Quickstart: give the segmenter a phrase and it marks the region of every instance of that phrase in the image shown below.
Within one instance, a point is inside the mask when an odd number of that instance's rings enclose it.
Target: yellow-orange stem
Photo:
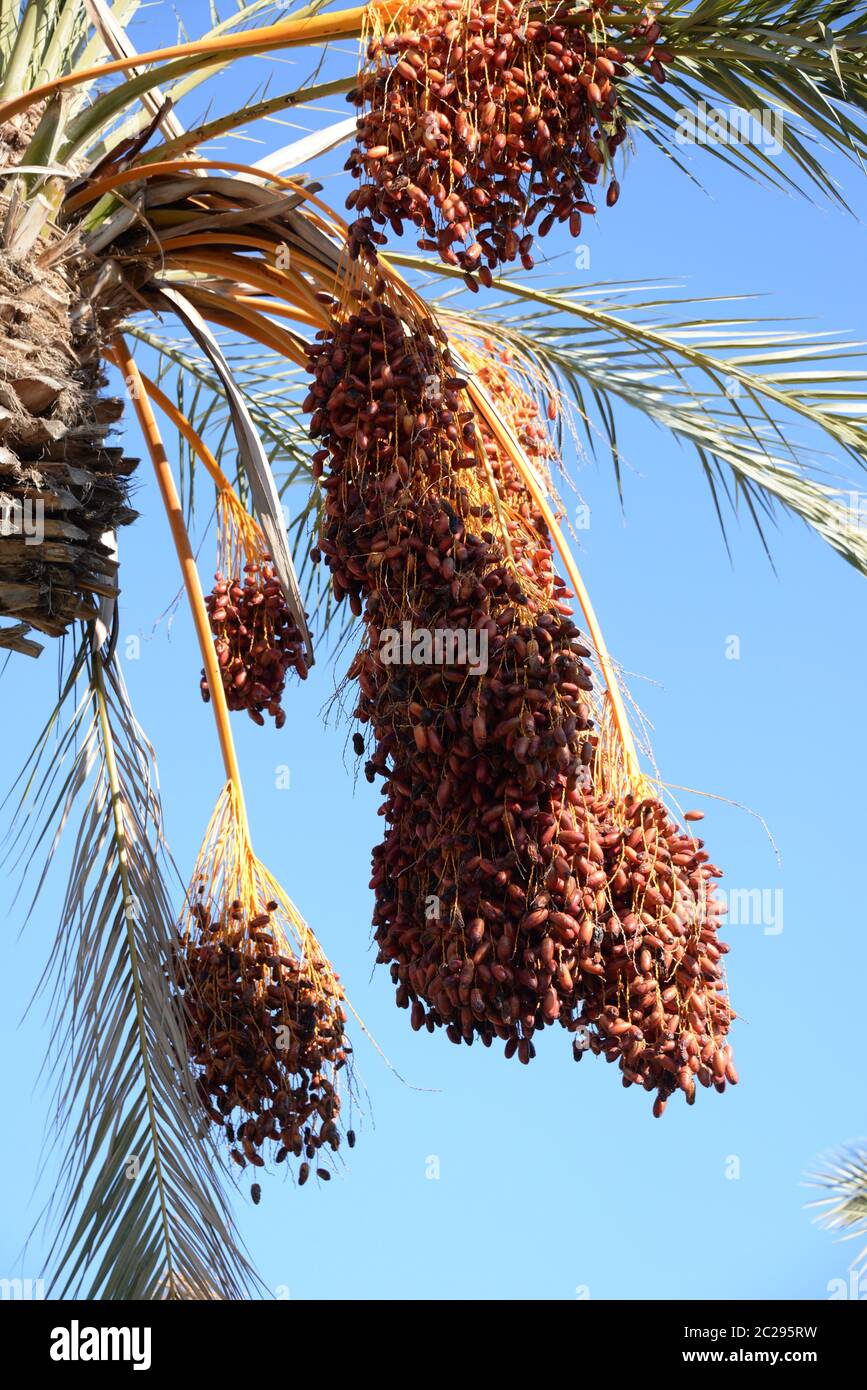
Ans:
[[[229,712],[198,572],[178,495],[161,436],[139,371],[122,336],[118,333],[112,340],[113,356],[126,381],[153,465],[179,562],[204,665],[226,776],[235,788],[246,832],[247,826],[240,771],[230,725]]]
[[[236,296],[226,296],[196,287],[185,287],[185,294],[206,319],[228,329],[237,335],[256,341],[298,366],[307,366],[307,354],[303,340],[296,340],[278,325],[272,323],[264,314],[240,301]]]
[[[628,717],[622,698],[615,670],[588,592],[576,563],[545,492],[525,458],[517,441],[499,416],[484,392],[475,381],[470,380],[468,387],[470,398],[508,457],[515,463],[542,514],[559,553],[580,606],[599,661],[606,687],[606,693],[621,740],[629,779],[638,788],[643,779]]]
[[[198,232],[184,233],[182,227],[177,234],[160,238],[149,243],[143,249],[143,253],[194,248],[205,250],[213,246],[226,245],[259,249],[274,255],[281,244],[276,239],[254,236],[247,233],[216,232],[209,229],[203,229]]]
[[[186,234],[181,227],[177,233],[157,238],[145,245],[143,252],[163,253],[167,255],[191,249],[207,253],[213,247],[219,246],[246,247],[263,250],[276,260],[281,247],[286,245],[278,239],[255,236],[245,233],[217,232],[207,229]],[[288,252],[292,267],[306,271],[320,284],[333,293],[336,283],[336,269],[326,265],[293,246]]]
[[[204,292],[198,293],[191,287],[185,287],[185,293],[207,320],[234,333],[257,342],[302,367],[309,367],[306,352],[294,344],[282,341],[289,338],[287,334],[281,334],[278,327],[259,314],[234,300],[221,300],[218,295]],[[224,306],[231,303],[233,312]]]
[[[136,54],[76,70],[32,89],[21,96],[0,104],[0,122],[7,121],[32,104],[46,100],[58,91],[115,73],[181,58],[205,60],[222,55],[228,59],[341,38],[360,37],[367,6],[360,6],[341,12],[285,21],[239,34],[223,35]],[[375,7],[385,17],[401,8],[405,0],[386,0]]]
[[[122,169],[96,180],[81,191],[64,202],[64,211],[70,214],[116,188],[138,180],[187,170],[204,169],[218,169],[255,175],[264,181],[274,182],[281,187],[294,188],[295,182],[281,175],[266,173],[250,165],[229,161],[215,161],[191,156],[187,158],[160,161]]]
[[[230,284],[245,284],[265,291],[292,304],[299,303],[311,314],[316,313],[321,326],[328,326],[330,318],[324,306],[315,297],[310,287],[302,278],[275,269],[262,262],[258,263],[249,258],[216,252],[199,252],[194,255],[171,255],[166,258],[166,265],[219,277],[228,280]]]
[[[315,318],[298,307],[267,299],[262,296],[254,295],[237,294],[233,293],[230,297],[233,304],[240,306],[244,305],[249,306],[263,315],[286,318],[296,322],[315,327],[321,327],[321,321],[319,317]]]
[[[139,377],[148,395],[169,419],[186,441],[203,464],[219,490],[233,491],[232,484],[222,470],[216,458],[184,415],[147,374],[139,372]]]
[[[64,202],[64,212],[69,213],[97,200],[118,187],[156,175],[162,175],[197,169],[215,169],[253,175],[258,179],[276,184],[278,188],[290,191],[322,212],[339,231],[348,232],[348,224],[325,202],[296,179],[272,173],[266,173],[252,165],[231,161],[216,161],[191,156],[186,158],[148,163],[123,169],[97,180]],[[328,222],[324,221],[320,224],[328,231]]]

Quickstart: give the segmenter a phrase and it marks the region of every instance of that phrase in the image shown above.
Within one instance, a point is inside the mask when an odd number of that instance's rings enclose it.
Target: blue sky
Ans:
[[[621,512],[609,462],[568,461],[591,516],[578,556],[612,652],[630,675],[631,691],[653,725],[653,749],[664,779],[729,799],[705,802],[704,834],[725,886],[782,892],[783,928],[731,927],[728,980],[739,1019],[732,1034],[742,1084],[723,1095],[701,1093],[692,1109],[673,1102],[660,1122],[651,1118],[649,1097],[621,1087],[617,1070],[590,1056],[575,1066],[566,1037],[546,1031],[530,1068],[504,1062],[500,1052],[451,1047],[444,1035],[414,1035],[370,946],[369,854],[381,830],[375,789],[354,781],[349,725],[324,710],[350,658],[332,664],[324,650],[308,682],[286,692],[286,728],[260,730],[238,715],[236,731],[257,851],[319,934],[359,1012],[407,1086],[360,1035],[355,1048],[369,1100],[344,1174],[319,1190],[266,1178],[261,1207],[252,1207],[244,1183],[236,1204],[240,1226],[267,1286],[283,1297],[302,1298],[824,1298],[855,1252],[810,1225],[801,1176],[820,1150],[867,1133],[863,1072],[863,835],[864,581],[794,520],[770,530],[776,574],[748,521],[732,523],[729,561],[698,463],[663,433],[624,414],[625,510]],[[758,188],[698,152],[711,195],[702,193],[643,142],[624,179],[621,201],[589,234],[591,269],[574,272],[568,242],[548,239],[551,283],[662,278],[700,295],[768,291],[767,311],[863,337],[867,328],[862,282],[865,231],[858,219]],[[158,623],[180,583],[154,483],[144,462],[137,476],[138,523],[123,534],[123,635],[141,635],[141,655],[123,664],[137,714],[157,750],[170,843],[185,873],[191,867],[222,780],[216,745],[198,690],[200,664],[186,610]],[[41,1002],[20,1022],[54,932],[64,882],[59,875],[20,938],[21,911],[10,910],[0,991],[4,1100],[10,1138],[1,1157],[0,1273],[37,1275],[45,1242],[37,1231],[22,1262],[17,1257],[57,1174],[43,1140],[49,1094],[39,1077],[46,1027]],[[53,699],[57,664],[50,648],[37,663],[16,657],[0,683],[6,786]],[[246,98],[267,69],[263,60],[220,82],[217,105]],[[132,34],[140,50],[171,34],[171,16],[148,9]],[[311,68],[305,54],[280,57],[274,90],[302,81]],[[867,204],[856,169],[836,167],[861,215]],[[292,138],[292,132],[270,126],[261,153]],[[205,6],[185,6],[191,31],[204,27]],[[780,864],[759,821],[742,807],[762,815],[779,849]],[[127,451],[144,452],[134,426],[127,427]],[[202,568],[207,588],[212,538],[205,539]],[[276,787],[281,766],[290,769],[289,790]],[[325,179],[336,206],[343,183]],[[34,1196],[34,1172],[44,1164],[44,1182]],[[205,103],[193,97],[187,123]]]

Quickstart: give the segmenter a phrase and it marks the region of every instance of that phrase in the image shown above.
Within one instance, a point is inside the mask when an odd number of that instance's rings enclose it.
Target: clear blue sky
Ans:
[[[443,1036],[414,1035],[370,946],[369,854],[382,829],[375,789],[355,784],[346,724],[323,727],[323,710],[349,658],[334,667],[324,653],[306,685],[289,689],[285,730],[236,724],[257,850],[321,937],[359,1012],[413,1090],[400,1083],[362,1037],[355,1043],[370,1106],[343,1176],[318,1190],[267,1178],[261,1207],[251,1207],[245,1182],[237,1203],[239,1223],[267,1285],[296,1297],[523,1298],[827,1297],[828,1280],[844,1277],[853,1250],[810,1225],[800,1176],[821,1149],[867,1133],[863,1070],[864,840],[864,581],[794,520],[772,531],[775,576],[749,523],[732,525],[730,564],[697,462],[663,433],[624,414],[626,515],[620,513],[609,463],[583,464],[576,478],[592,514],[579,557],[611,648],[632,678],[632,692],[654,724],[655,757],[666,779],[739,801],[767,819],[783,859],[780,867],[757,820],[724,802],[706,802],[707,844],[731,887],[783,890],[784,930],[730,929],[729,980],[739,1020],[732,1033],[742,1084],[722,1096],[703,1092],[692,1109],[673,1102],[660,1122],[651,1118],[649,1097],[622,1089],[616,1069],[591,1056],[575,1067],[566,1036],[546,1032],[531,1067],[506,1064],[498,1052],[452,1047]],[[643,143],[626,176],[621,201],[590,236],[592,280],[680,277],[694,293],[773,292],[768,310],[865,336],[864,228],[853,218],[762,190],[706,159],[707,197]],[[189,872],[221,782],[215,739],[198,691],[200,664],[186,611],[153,628],[178,589],[178,572],[154,485],[144,464],[136,477],[140,520],[122,535],[124,634],[143,635],[141,658],[124,664],[136,711],[158,752],[169,837],[176,861]],[[45,1161],[44,1198],[55,1172],[42,1144],[49,1094],[37,1078],[44,1048],[43,1009],[19,1022],[54,932],[63,884],[57,875],[22,937],[17,910],[7,923],[0,1009],[7,1142],[1,1160],[0,1274],[38,1275],[43,1241],[37,1233],[22,1264],[16,1259],[39,1210],[33,1171]],[[3,784],[8,784],[53,698],[56,662],[49,648],[37,664],[16,657],[0,684]],[[268,66],[262,60],[217,87],[217,106],[247,97]],[[148,8],[132,33],[140,50],[171,33],[171,14]],[[302,81],[311,68],[305,54],[276,62],[273,91]],[[548,240],[547,254],[565,253],[551,272],[573,280],[568,245]],[[182,10],[194,34],[206,26],[206,6],[185,4]],[[863,182],[843,169],[855,210],[867,208]],[[260,132],[271,149],[293,137],[272,125]],[[276,768],[291,769],[290,790],[275,789]],[[740,638],[740,660],[725,657],[731,635]],[[134,426],[128,427],[127,450],[143,451]],[[211,539],[203,547],[205,579],[210,570]],[[193,96],[188,123],[205,102]]]

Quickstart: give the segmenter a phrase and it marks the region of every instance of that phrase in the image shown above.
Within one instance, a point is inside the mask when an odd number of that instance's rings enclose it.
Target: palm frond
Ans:
[[[665,85],[649,80],[642,69],[624,85],[624,107],[631,118],[653,142],[681,163],[691,145],[754,178],[782,189],[804,191],[811,187],[845,207],[843,195],[826,168],[828,152],[836,150],[862,166],[867,144],[867,43],[863,7],[854,0],[701,0],[696,4],[673,0],[659,14],[663,42],[671,58],[664,69]],[[741,117],[753,116],[752,126]]]
[[[203,144],[231,131],[236,131],[259,120],[266,119],[286,110],[313,103],[324,98],[347,93],[357,80],[355,75],[322,83],[309,85],[270,97],[246,103],[243,107],[200,124],[174,140],[167,141],[148,157],[157,158],[171,157]],[[148,119],[145,112],[130,115],[104,142],[93,147],[90,157],[100,157],[145,128]],[[167,92],[167,99],[174,103],[213,72],[194,74],[188,81],[178,84]],[[71,145],[63,151],[65,158],[69,158],[72,149]]]
[[[215,336],[193,306],[176,290],[166,284],[161,291],[212,364],[226,394],[233,424],[234,433],[252,495],[253,506],[268,545],[269,552],[297,627],[305,642],[309,663],[314,661],[313,648],[291,552],[287,542],[285,517],[266,453],[242,392],[234,381],[231,370]]]
[[[851,1145],[823,1156],[818,1162],[818,1167],[806,1175],[807,1185],[825,1191],[827,1195],[807,1204],[808,1209],[814,1210],[816,1221],[827,1229],[837,1233],[842,1240],[863,1239],[867,1234],[867,1145],[863,1142]],[[852,1267],[859,1267],[867,1262],[867,1245],[865,1245],[851,1262]]]
[[[606,443],[620,487],[624,462],[616,424],[623,407],[632,407],[688,445],[710,486],[715,506],[721,501],[744,508],[764,539],[762,520],[779,506],[799,517],[863,574],[867,572],[867,498],[812,437],[863,467],[867,462],[867,353],[862,343],[826,334],[805,332],[801,325],[741,314],[715,317],[701,311],[710,301],[659,292],[648,298],[648,287],[584,286],[579,290],[553,291],[506,279],[494,283],[501,296],[480,315],[452,308],[449,300],[440,300],[440,318],[453,332],[497,339],[559,383],[573,401],[589,453]],[[421,257],[395,253],[391,261],[448,278],[450,270]],[[800,423],[808,437],[800,440],[794,430]]]
[[[174,981],[175,918],[166,881],[159,800],[152,751],[133,716],[119,670],[93,650],[86,635],[74,657],[57,706],[22,777],[12,849],[28,861],[43,851],[31,912],[62,842],[71,835],[71,865],[60,925],[42,983],[52,1014],[50,1065],[55,1078],[54,1145],[61,1150],[60,1179],[44,1214],[52,1236],[47,1273],[54,1296],[117,1299],[247,1297],[257,1282],[237,1239],[223,1189],[226,1179],[203,1126],[203,1113],[187,1061],[182,1001]]]
[[[19,61],[14,50],[0,89],[0,120],[8,120],[61,91],[83,92],[97,80],[120,74],[118,81],[92,104],[101,128],[148,91],[193,71],[212,71],[242,57],[258,55],[359,34],[365,6],[342,10],[329,16],[321,14],[324,5],[312,3],[270,25],[255,27],[241,33],[228,33],[223,25],[199,39],[97,63],[75,63],[42,83],[33,86],[29,79],[32,68],[32,43],[28,34],[22,44],[27,50],[27,62]],[[137,68],[145,69],[132,78],[128,74]]]
[[[279,354],[253,348],[224,334],[219,341],[234,383],[243,396],[251,418],[262,441],[280,498],[287,500],[291,520],[286,524],[305,609],[316,615],[318,632],[325,633],[335,613],[332,588],[321,568],[311,564],[309,552],[313,536],[318,533],[322,495],[312,471],[308,421],[301,408],[307,382],[301,371],[294,371]],[[194,343],[169,336],[152,324],[132,319],[124,331],[159,354],[161,382],[173,376],[177,405],[199,435],[206,436],[215,456],[246,502],[251,504],[248,478],[236,447],[232,418],[221,382],[208,359],[196,351]],[[195,502],[195,459],[181,447],[180,474],[184,489],[185,511],[191,516]]]

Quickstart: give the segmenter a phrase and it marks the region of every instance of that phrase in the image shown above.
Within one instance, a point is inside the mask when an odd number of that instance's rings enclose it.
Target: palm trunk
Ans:
[[[79,278],[83,267],[73,244],[63,245],[55,233],[54,264],[47,265],[45,243],[23,257],[6,247],[0,254],[0,615],[17,619],[49,635],[61,635],[74,620],[93,618],[102,598],[117,593],[117,570],[112,533],[137,515],[128,505],[130,477],[136,463],[107,440],[123,411],[123,401],[102,395],[105,378],[100,362],[100,345],[111,322],[116,323],[123,307],[91,285],[83,290]],[[99,313],[94,305],[108,299],[109,313]],[[8,208],[0,208],[0,222],[8,218]]]

